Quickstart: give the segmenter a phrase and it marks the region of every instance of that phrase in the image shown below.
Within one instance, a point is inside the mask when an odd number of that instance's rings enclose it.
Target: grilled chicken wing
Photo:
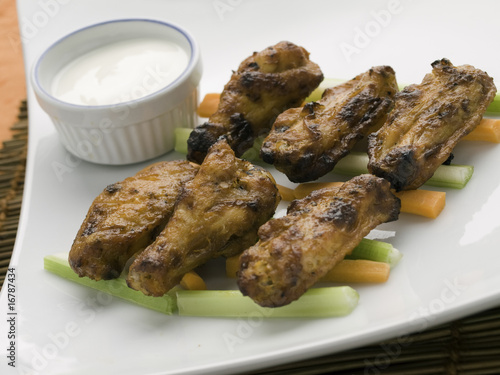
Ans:
[[[140,254],[131,265],[127,282],[131,288],[142,291],[146,295],[161,296],[177,284],[185,273],[213,258],[221,255],[231,256],[239,253],[256,242],[258,238],[257,233],[258,227],[271,218],[280,199],[274,180],[268,172],[236,157],[226,141],[222,139],[211,147],[196,177],[185,185],[172,217],[163,232],[157,237],[156,241]]]
[[[315,191],[305,198],[292,202],[285,217],[270,220],[260,228],[258,234],[260,239],[257,244],[244,251],[240,258],[240,270],[238,274],[238,284],[242,293],[249,296],[258,304],[265,307],[277,307],[285,305],[295,300],[339,262],[378,224],[397,219],[401,202],[390,192],[390,184],[384,179],[367,174],[356,177],[336,188],[326,188]]]
[[[432,63],[432,73],[426,75],[421,84],[408,86],[396,96],[394,109],[381,129],[377,132],[369,136],[369,171],[378,176],[388,179],[396,190],[416,189],[428,180],[439,166],[448,159],[453,149],[461,138],[466,135],[478,125],[484,112],[495,96],[496,88],[491,77],[484,72],[469,65],[455,67],[446,58]]]
[[[341,85],[325,90],[322,99],[316,102],[307,103],[304,107],[290,109],[279,115],[273,126],[271,131],[264,141],[260,153],[263,160],[268,163],[273,164],[279,170],[286,174],[289,179],[294,182],[305,182],[315,180],[332,170],[337,162],[349,152],[358,140],[382,126],[393,103],[393,97],[398,90],[394,70],[389,66],[377,66]]]
[[[251,147],[256,137],[267,133],[271,127],[276,116],[286,109],[297,106],[316,88],[323,79],[323,75],[318,65],[309,60],[309,53],[303,48],[288,42],[281,42],[249,57],[242,62],[225,87],[222,93],[217,111],[210,117],[208,121],[193,130],[188,140],[188,160],[201,163],[211,145],[215,143],[221,135],[226,136],[228,142],[238,157]]]
[[[186,182],[194,178],[199,168],[196,164],[185,161],[158,162],[140,171],[134,176],[117,183],[107,186],[101,194],[94,200],[80,229],[75,239],[69,254],[69,263],[73,270],[81,277],[86,276],[94,280],[111,279],[119,276],[128,260],[138,251],[149,245],[164,228],[173,211],[174,205],[180,193],[182,185]]]

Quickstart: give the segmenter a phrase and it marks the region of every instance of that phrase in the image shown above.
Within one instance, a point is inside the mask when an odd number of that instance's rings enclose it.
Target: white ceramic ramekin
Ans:
[[[106,22],[90,26],[74,32],[56,42],[42,54],[34,66],[31,77],[32,85],[39,103],[52,120],[66,149],[77,157],[94,163],[115,165],[135,163],[153,158],[172,150],[174,146],[174,128],[179,127],[194,127],[197,122],[198,85],[201,77],[202,68],[199,48],[193,37],[180,27],[169,23],[144,19],[125,19]],[[151,94],[138,99],[116,104],[91,106],[72,104],[57,99],[51,91],[51,85],[54,78],[61,69],[76,58],[99,47],[137,37],[145,37],[160,38],[177,43],[185,50],[189,58],[188,65],[181,75],[170,84]]]

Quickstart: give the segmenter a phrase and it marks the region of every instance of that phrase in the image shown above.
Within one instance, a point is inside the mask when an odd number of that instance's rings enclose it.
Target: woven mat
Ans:
[[[25,169],[27,146],[28,131],[27,110],[26,102],[23,102],[20,107],[20,111],[18,116],[18,120],[12,128],[13,134],[12,139],[3,142],[3,146],[0,150],[0,289],[2,287],[13,250],[18,224],[24,185]]]
[[[423,374],[500,375],[500,307],[408,336],[401,336],[392,340],[361,348],[271,368],[251,373],[253,375],[304,375],[327,374],[337,375],[360,374],[418,375]],[[19,120],[12,128],[14,133],[12,139],[3,143],[3,147],[0,151],[0,290],[4,280],[14,245],[23,193],[27,144],[28,124],[26,102],[20,106]]]

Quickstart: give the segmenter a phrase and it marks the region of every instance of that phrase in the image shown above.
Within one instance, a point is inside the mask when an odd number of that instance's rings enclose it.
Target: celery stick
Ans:
[[[264,136],[257,137],[254,142],[252,148],[251,148],[244,152],[241,158],[249,161],[253,161],[260,160],[260,150],[263,142],[265,138],[265,134]]]
[[[48,271],[66,279],[98,290],[111,295],[134,303],[147,308],[161,312],[168,315],[172,315],[177,309],[174,293],[167,294],[161,297],[153,297],[144,295],[142,292],[131,289],[127,286],[126,281],[122,278],[107,280],[95,281],[85,277],[79,277],[70,267],[65,253],[47,255],[44,259],[44,268]]]
[[[325,78],[320,84],[305,100],[307,102],[316,101],[320,100],[322,96],[325,89],[327,88],[336,86],[346,82],[347,80],[343,79],[331,78]],[[408,85],[404,84],[400,84],[399,83],[398,88],[400,90],[405,89],[403,88]]]
[[[194,316],[241,317],[249,316],[254,317],[258,316],[279,318],[286,317],[315,318],[349,315],[358,304],[359,294],[349,286],[320,288],[311,289],[291,304],[280,308],[263,308],[254,303],[249,297],[245,297],[237,290],[221,291],[200,291],[176,290],[161,297],[150,297],[129,288],[123,278],[108,280],[95,281],[85,277],[81,278],[69,267],[66,253],[48,255],[44,259],[44,268],[48,271],[66,279],[98,290],[134,303],[147,308],[171,315],[179,308],[179,315]]]
[[[492,103],[487,107],[486,114],[490,115],[494,115],[496,116],[500,115],[500,94],[496,94]]]
[[[175,131],[175,144],[174,149],[178,152],[183,154],[187,154],[188,151],[187,146],[187,141],[193,129],[189,128],[176,128]]]
[[[467,165],[460,165],[453,164],[449,165],[442,165],[437,169],[433,175],[425,184],[428,185],[438,187],[446,187],[460,189],[464,188],[468,182],[471,178],[474,170],[473,166]]]
[[[424,184],[430,186],[461,189],[466,186],[473,173],[473,166],[467,165],[452,165],[441,165],[430,179]],[[335,173],[351,176],[367,173],[368,156],[364,153],[358,152],[352,152],[337,163],[333,171]],[[187,140],[192,129],[188,128],[177,128],[175,131],[175,151],[185,154],[187,153]],[[255,161],[259,159],[259,151],[264,137],[258,137],[254,143],[253,147],[246,151],[241,158],[251,161]]]
[[[177,300],[179,315],[190,316],[231,317],[253,317],[282,318],[286,317],[297,318],[315,318],[343,316],[350,314],[357,305],[359,296],[353,288],[346,286],[335,287],[317,288],[310,289],[297,300],[286,306],[274,308],[264,308],[258,305],[248,297],[243,296],[240,292],[235,290],[201,291],[193,291],[183,290],[177,291]]]
[[[336,86],[342,83],[346,82],[346,80],[331,78],[325,78],[320,84],[305,100],[307,102],[317,101],[320,100],[325,89],[328,88]]]
[[[241,159],[243,159],[249,161],[254,161],[259,159],[259,154],[260,152],[253,147],[245,151],[241,157]]]
[[[440,165],[432,177],[426,181],[425,185],[438,187],[462,189],[468,182],[472,176],[473,172],[473,166],[467,165],[458,165],[453,164],[449,165]],[[352,152],[338,162],[333,171],[335,173],[351,176],[367,173],[368,155],[360,152]]]
[[[339,174],[353,176],[361,174],[368,173],[367,164],[368,166],[368,155],[364,153],[358,152],[351,152],[343,158],[338,161],[334,168],[333,172]]]
[[[396,249],[390,244],[382,241],[372,240],[364,238],[353,250],[350,255],[349,255],[344,258],[349,259],[360,259],[369,260],[387,263],[389,264],[392,269],[398,262],[399,262],[403,255],[400,251]]]

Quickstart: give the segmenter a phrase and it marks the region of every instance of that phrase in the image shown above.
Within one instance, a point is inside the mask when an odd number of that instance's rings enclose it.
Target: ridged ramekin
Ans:
[[[172,150],[174,146],[174,128],[179,127],[194,127],[197,122],[196,108],[198,103],[198,85],[201,78],[202,68],[199,48],[195,40],[189,33],[178,26],[166,22],[144,19],[127,19],[106,22],[90,26],[74,32],[57,41],[42,54],[34,66],[31,76],[32,85],[39,104],[52,120],[59,134],[62,143],[69,152],[80,158],[94,163],[115,165],[135,163],[151,159]],[[51,85],[54,78],[62,68],[81,55],[108,44],[138,37],[151,37],[174,41],[186,51],[189,57],[187,66],[180,76],[171,83],[155,92],[141,98],[116,104],[90,106],[67,103],[56,98],[51,91]]]

